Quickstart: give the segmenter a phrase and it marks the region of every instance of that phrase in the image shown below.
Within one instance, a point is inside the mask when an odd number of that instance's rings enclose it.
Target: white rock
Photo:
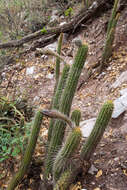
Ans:
[[[83,137],[88,137],[90,134],[94,126],[96,119],[97,118],[94,118],[80,122],[80,125]]]
[[[52,15],[57,15],[58,14],[58,10],[53,10],[52,13]]]
[[[122,73],[112,85],[111,88],[116,88],[122,84],[122,83],[127,82],[127,71],[126,71]]]
[[[51,79],[53,79],[53,74],[49,73],[46,77],[46,78]]]
[[[52,15],[50,19],[50,23],[51,23],[57,20],[58,18],[58,16],[54,15]]]
[[[64,24],[68,24],[66,22],[62,22],[58,25],[63,26]]]
[[[112,118],[116,118],[120,115],[125,111],[127,110],[127,93],[122,96],[118,98],[114,101],[114,110],[112,116]]]
[[[26,69],[26,75],[32,75],[34,73],[35,67],[36,66],[33,66]]]
[[[98,169],[93,165],[91,165],[90,170],[89,168],[88,173],[94,175],[94,173],[98,171]]]
[[[34,102],[39,100],[39,97],[37,96],[35,96],[33,100]]]
[[[47,48],[53,51],[56,51],[57,46],[57,42],[53,42],[55,43],[50,44],[44,48]]]
[[[120,94],[123,95],[127,93],[127,88],[123,88],[125,89],[120,90]]]

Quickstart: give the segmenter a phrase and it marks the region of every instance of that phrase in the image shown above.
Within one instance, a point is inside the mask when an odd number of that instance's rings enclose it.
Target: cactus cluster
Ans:
[[[78,81],[86,59],[88,50],[88,46],[83,44],[78,49],[74,62],[71,68],[66,63],[60,78],[59,76],[57,85],[55,85],[54,96],[52,100],[51,110],[41,110],[37,112],[34,122],[31,134],[27,148],[20,168],[18,172],[12,179],[7,189],[8,190],[14,190],[23,177],[27,170],[31,161],[32,156],[35,148],[42,120],[45,115],[51,118],[49,126],[47,147],[45,163],[44,178],[45,184],[47,184],[49,178],[47,177],[52,176],[53,185],[52,189],[57,190],[68,190],[70,185],[84,166],[84,161],[88,162],[96,147],[100,140],[103,135],[105,129],[111,117],[113,109],[113,104],[110,100],[104,104],[98,116],[94,127],[90,135],[87,140],[83,145],[82,148],[81,147],[81,143],[82,136],[80,128],[80,124],[81,114],[80,110],[74,110],[69,118],[72,103],[75,92],[77,87]],[[67,125],[71,126],[70,127],[70,131],[64,143],[63,141],[65,130]],[[76,150],[79,156],[75,158]],[[61,39],[60,43],[62,43],[62,36]],[[57,72],[60,69],[56,68]],[[81,152],[77,149],[80,149],[81,148]]]
[[[119,12],[118,14],[117,11],[117,7],[120,0],[115,0],[114,5],[111,16],[110,20],[108,24],[106,39],[104,48],[103,52],[102,57],[100,68],[100,72],[102,70],[105,64],[109,59],[112,53],[112,48],[114,40],[115,31],[118,20],[120,16]]]

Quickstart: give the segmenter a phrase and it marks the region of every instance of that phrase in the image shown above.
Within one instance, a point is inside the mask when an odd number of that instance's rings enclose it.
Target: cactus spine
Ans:
[[[91,133],[83,147],[81,151],[81,158],[87,160],[85,161],[89,161],[89,160],[95,149],[97,145],[101,139],[102,136],[107,126],[112,115],[113,109],[113,105],[112,101],[107,101],[103,106],[100,111],[95,124],[93,129]]]
[[[82,135],[81,136],[81,131],[79,127],[75,127],[77,128],[74,128],[72,132],[71,131],[67,138],[65,143],[58,153],[55,159],[55,161],[53,167],[53,173],[54,181],[57,181],[59,179],[61,172],[65,170],[66,167],[70,168],[68,161],[72,156],[79,145]]]
[[[39,110],[36,114],[33,125],[32,130],[32,132],[26,149],[23,160],[22,161],[21,166],[19,170],[15,175],[10,182],[10,184],[8,186],[7,190],[14,190],[15,188],[24,176],[30,164],[32,158],[32,154],[33,155],[36,144],[40,129],[43,117],[42,113]]]
[[[74,124],[77,126],[79,126],[80,121],[81,117],[81,113],[80,110],[74,110],[71,115],[71,120],[76,123]]]
[[[66,83],[67,78],[69,73],[70,67],[69,65],[65,65],[62,73],[61,78],[59,82],[56,90],[55,95],[53,99],[52,105],[52,109],[57,109],[58,111],[59,107],[60,101],[63,90]],[[52,131],[54,123],[54,119],[51,119],[50,121],[48,133],[48,143],[50,140],[52,135]]]
[[[73,64],[67,80],[61,99],[61,103],[59,109],[60,112],[65,114],[65,115],[69,116],[70,111],[72,102],[77,85],[79,77],[81,73],[85,61],[87,56],[88,46],[86,45],[81,45],[83,46],[79,47],[77,54],[75,58],[74,64]],[[61,144],[63,139],[66,125],[65,122],[57,120],[53,128],[51,141],[50,142],[48,150],[47,157],[45,164],[45,177],[47,178],[49,174],[50,173],[52,172],[53,158],[54,152],[55,154]]]

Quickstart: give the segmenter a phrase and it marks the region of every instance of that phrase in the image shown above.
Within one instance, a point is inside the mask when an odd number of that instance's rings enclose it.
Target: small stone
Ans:
[[[92,164],[88,172],[88,173],[93,175],[99,170],[93,165]]]
[[[56,51],[57,46],[57,42],[53,42],[55,43],[50,44],[44,48],[46,48],[49,49],[53,51]]]
[[[46,78],[51,79],[53,79],[53,74],[49,73],[46,77]]]
[[[62,25],[67,24],[66,22],[62,22],[61,24],[60,22],[60,26],[64,26]]]
[[[35,67],[36,66],[33,66],[26,69],[26,75],[32,75],[34,73]]]

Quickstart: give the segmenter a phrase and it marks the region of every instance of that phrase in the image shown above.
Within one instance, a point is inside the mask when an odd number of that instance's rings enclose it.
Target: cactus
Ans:
[[[62,73],[61,78],[58,84],[55,95],[54,96],[52,104],[52,109],[57,109],[58,111],[60,102],[61,97],[64,87],[65,86],[69,71],[70,67],[69,65],[65,65]],[[48,142],[50,141],[52,133],[53,125],[54,125],[54,121],[52,118],[49,125],[48,136]]]
[[[71,176],[73,176],[71,171],[69,170],[68,170],[64,172],[63,173],[60,178],[57,182],[57,183],[53,189],[54,190],[68,190],[69,185],[71,184],[72,180],[73,177]]]
[[[80,110],[74,110],[71,115],[71,120],[74,121],[76,126],[79,126],[80,121],[81,117],[81,113]]]
[[[81,73],[87,55],[88,47],[87,45],[81,45],[83,46],[79,47],[77,54],[75,58],[74,64],[73,64],[67,80],[61,99],[61,101],[59,109],[60,112],[65,114],[65,115],[69,116],[70,111],[72,102],[77,85],[79,77]],[[65,129],[66,125],[65,122],[57,120],[54,125],[52,133],[52,137],[48,148],[47,157],[45,164],[45,177],[47,178],[49,174],[50,173],[52,172],[53,158],[54,155],[60,146],[63,140]]]
[[[42,113],[39,110],[36,114],[33,125],[32,130],[32,132],[27,146],[26,149],[23,160],[22,161],[21,166],[19,170],[15,175],[10,182],[10,184],[8,186],[7,190],[14,190],[15,188],[22,179],[24,176],[30,164],[32,158],[32,154],[33,155],[37,140],[41,125],[43,117]]]
[[[120,0],[115,0],[114,5],[112,11],[111,17],[109,23],[108,22],[107,36],[107,38],[113,25],[114,20],[116,17],[117,12],[117,8],[119,1]]]
[[[104,65],[108,60],[110,57],[112,53],[112,49],[114,38],[116,26],[119,18],[120,14],[118,13],[112,22],[112,26],[110,30],[110,31],[107,32],[107,36],[104,49],[102,56],[102,58],[100,66],[100,72],[102,70]]]
[[[58,56],[56,59],[56,83],[55,87],[56,89],[58,84],[60,72],[60,59]],[[61,50],[63,37],[63,33],[61,33],[58,41],[57,53],[60,55],[61,54]]]
[[[101,139],[102,136],[107,126],[112,115],[113,109],[113,105],[112,101],[107,101],[103,106],[97,118],[96,122],[92,131],[86,142],[83,147],[81,151],[81,158],[87,160],[85,161],[89,161],[89,160],[95,149],[97,145]]]
[[[61,172],[65,170],[66,169],[67,169],[66,167],[70,168],[70,167],[68,162],[69,160],[72,156],[79,145],[82,135],[81,136],[81,131],[79,127],[75,127],[77,128],[74,128],[72,132],[71,131],[67,138],[65,143],[58,153],[55,159],[55,161],[53,165],[53,173],[54,181],[57,181],[59,179]]]

